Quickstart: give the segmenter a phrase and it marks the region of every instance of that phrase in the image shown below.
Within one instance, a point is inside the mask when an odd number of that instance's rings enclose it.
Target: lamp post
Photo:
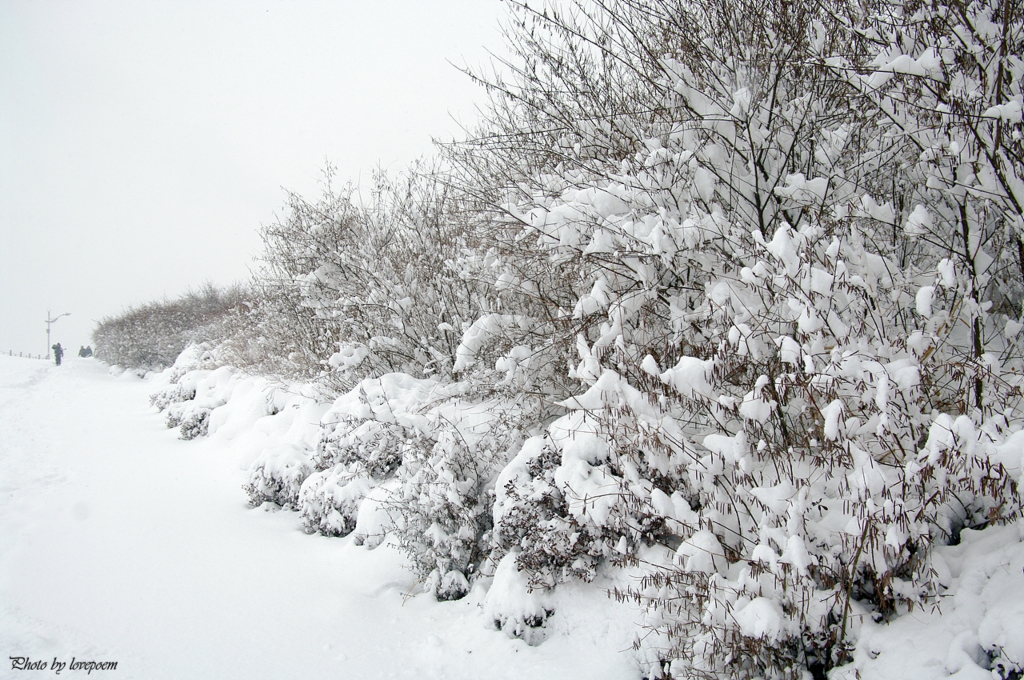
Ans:
[[[50,360],[50,349],[51,327],[54,322],[62,317],[70,315],[70,312],[61,314],[56,317],[51,318],[51,313],[48,309],[46,322],[47,324],[47,352],[46,359]]]

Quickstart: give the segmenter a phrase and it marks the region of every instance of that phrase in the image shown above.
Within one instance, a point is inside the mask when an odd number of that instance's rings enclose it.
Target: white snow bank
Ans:
[[[936,548],[936,564],[949,581],[949,588],[932,609],[907,613],[888,624],[865,621],[852,663],[832,673],[831,680],[851,680],[857,677],[875,680],[929,680],[948,677],[985,679],[1004,678],[1024,670],[1024,522],[1019,521],[1011,525],[989,528],[982,531],[962,530],[960,545]]]
[[[547,620],[554,612],[548,591],[531,589],[526,574],[519,570],[516,564],[518,552],[514,551],[505,556],[499,563],[495,571],[494,578],[484,601],[484,612],[498,630],[502,630],[510,637],[521,638],[531,645],[537,645],[544,641],[546,632],[543,627]]]

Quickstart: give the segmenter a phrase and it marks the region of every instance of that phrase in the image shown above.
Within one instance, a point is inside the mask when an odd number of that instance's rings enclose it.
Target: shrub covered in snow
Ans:
[[[264,435],[258,448],[259,453],[249,466],[247,480],[243,485],[252,506],[268,502],[292,509],[299,509],[301,492],[304,483],[316,470],[316,444],[319,431],[319,423],[327,408],[300,390],[293,392],[266,386],[249,397],[265,409],[265,415],[256,421],[253,428]]]
[[[674,509],[670,496],[655,487],[636,465],[647,466],[642,456],[629,456],[626,448],[619,449],[596,431],[599,421],[581,411],[555,421],[544,436],[531,438],[497,479],[497,497],[494,510],[496,545],[501,553],[508,549],[517,553],[517,566],[525,571],[533,588],[551,588],[568,578],[592,580],[602,559],[620,563],[635,553],[637,546],[650,545],[671,533],[665,523],[676,513],[670,512],[667,517],[655,510],[653,498],[660,502],[657,510]]]
[[[491,524],[489,483],[494,473],[496,452],[485,443],[466,440],[466,433],[452,424],[434,421],[438,435],[430,438],[421,437],[413,443],[398,474],[399,485],[385,503],[395,520],[393,534],[409,557],[415,571],[425,580],[426,588],[442,600],[459,599],[469,591],[469,578],[473,578],[486,557],[489,546],[487,539]]]
[[[212,408],[208,406],[204,406],[194,401],[184,401],[172,405],[167,409],[166,418],[166,424],[168,428],[178,427],[182,439],[189,440],[208,434],[209,418]]]
[[[395,177],[378,172],[372,190],[355,201],[355,187],[334,187],[332,169],[326,169],[322,195],[313,201],[291,193],[284,218],[264,227],[264,267],[256,274],[255,298],[224,347],[231,361],[242,366],[301,379],[317,379],[336,395],[350,390],[360,379],[400,371],[418,378],[450,374],[463,325],[470,323],[480,295],[477,284],[457,268],[457,256],[467,245],[468,228],[459,193],[451,191],[443,174],[425,163]]]
[[[370,479],[356,471],[352,471],[343,466],[336,466],[331,468],[312,473],[302,483],[298,500],[302,519],[307,533],[317,532],[326,536],[346,536],[355,529],[360,506],[363,500],[373,488]]]
[[[469,331],[546,318],[547,346],[576,349],[567,376],[580,384],[579,395],[561,402],[572,414],[549,425],[547,439],[530,439],[500,479],[494,517],[499,550],[512,550],[533,584],[551,586],[568,577],[590,578],[602,560],[636,560],[659,543],[674,551],[671,562],[651,564],[646,584],[632,595],[651,606],[652,672],[720,677],[796,676],[809,667],[821,673],[849,659],[850,640],[865,610],[890,618],[938,593],[930,558],[933,543],[954,540],[960,528],[1004,521],[1019,515],[1020,451],[1012,442],[1021,428],[1021,271],[1020,118],[1009,101],[1020,97],[1021,65],[1007,60],[1024,37],[1021,17],[1003,14],[998,3],[970,2],[949,13],[929,6],[874,5],[851,24],[827,3],[756,9],[744,2],[689,4],[655,1],[537,12],[524,4],[513,40],[526,67],[495,85],[490,119],[481,136],[453,150],[452,161],[482,184],[497,216],[484,226],[495,291],[526,280],[531,300],[504,295],[501,310],[485,309]]]
[[[321,420],[315,465],[317,470],[303,486],[299,500],[302,515],[307,531],[344,537],[355,528],[361,501],[371,490],[394,476],[411,444],[425,424],[425,420],[418,412],[427,400],[436,382],[431,380],[417,380],[407,375],[388,374],[376,379],[365,379],[348,393],[338,398]]]
[[[176,382],[172,382],[171,384],[154,393],[150,397],[150,404],[161,411],[174,404],[194,399],[195,395],[195,388],[180,384]]]
[[[456,383],[440,389],[437,381],[389,373],[378,378],[364,380],[337,400],[321,422],[321,432],[315,464],[318,469],[302,485],[299,502],[306,530],[342,536],[356,530],[358,541],[376,545],[387,533],[406,554],[427,588],[440,599],[457,599],[466,594],[490,552],[491,507],[494,480],[516,440],[515,428],[510,426],[499,403],[465,401],[466,385]]]
[[[190,395],[190,398],[176,401],[167,405],[165,415],[167,428],[179,427],[182,439],[188,440],[208,434],[211,413],[217,408],[227,403],[233,386],[237,381],[238,377],[230,367],[222,367],[212,370],[199,369],[188,371],[176,378],[182,365],[177,364],[171,372],[172,380],[178,380],[154,395],[156,403],[168,401],[178,395]]]
[[[314,469],[312,451],[305,447],[285,443],[266,448],[250,467],[248,478],[243,487],[249,498],[250,504],[254,506],[267,502],[290,508],[297,508],[301,488]]]
[[[494,571],[494,581],[488,592],[485,604],[485,613],[497,629],[503,631],[510,637],[521,638],[531,645],[541,644],[546,637],[545,622],[555,612],[546,589],[535,589],[530,586],[527,575],[518,565],[518,554],[514,551],[507,554],[497,565]]]
[[[223,399],[211,398],[207,385],[200,389],[200,384],[213,373],[217,363],[214,353],[207,343],[191,344],[181,352],[168,372],[168,384],[150,396],[150,404],[165,412],[165,420],[168,428],[179,427],[182,439],[190,440],[207,434],[209,416],[213,408],[224,403]],[[201,393],[200,399],[196,401],[197,393]]]

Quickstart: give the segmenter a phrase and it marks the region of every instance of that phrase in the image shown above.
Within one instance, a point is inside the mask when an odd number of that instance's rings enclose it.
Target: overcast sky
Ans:
[[[46,353],[46,314],[72,313],[53,325],[53,339],[74,351],[88,342],[96,321],[137,303],[178,295],[207,281],[224,284],[247,279],[260,245],[258,230],[283,207],[286,188],[313,198],[326,160],[337,166],[340,177],[367,180],[378,165],[398,170],[429,150],[431,137],[450,139],[459,134],[459,122],[472,123],[485,94],[451,64],[488,65],[487,49],[502,53],[499,23],[506,14],[501,0],[216,0],[114,1],[0,0],[0,351]]]

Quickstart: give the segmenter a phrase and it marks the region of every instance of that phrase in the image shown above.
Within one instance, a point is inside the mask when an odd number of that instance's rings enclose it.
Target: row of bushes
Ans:
[[[617,594],[646,606],[645,671],[652,677],[818,677],[847,662],[862,617],[890,618],[931,601],[943,589],[929,558],[934,544],[957,541],[961,529],[1014,520],[1021,515],[1024,262],[1023,15],[1018,4],[985,0],[906,4],[879,0],[763,5],[741,0],[701,4],[671,0],[580,1],[542,10],[515,1],[507,38],[515,55],[505,76],[486,78],[491,104],[469,139],[442,149],[441,160],[396,178],[379,177],[369,200],[333,188],[330,171],[318,201],[291,195],[285,218],[265,229],[266,262],[217,351],[240,368],[314,381],[335,405],[320,424],[319,445],[266,452],[246,487],[254,503],[271,501],[300,509],[309,530],[376,543],[390,533],[438,598],[458,598],[480,577],[548,590],[619,565],[643,570],[645,580]],[[542,609],[515,617],[494,616],[505,629],[530,638],[549,615]]]

